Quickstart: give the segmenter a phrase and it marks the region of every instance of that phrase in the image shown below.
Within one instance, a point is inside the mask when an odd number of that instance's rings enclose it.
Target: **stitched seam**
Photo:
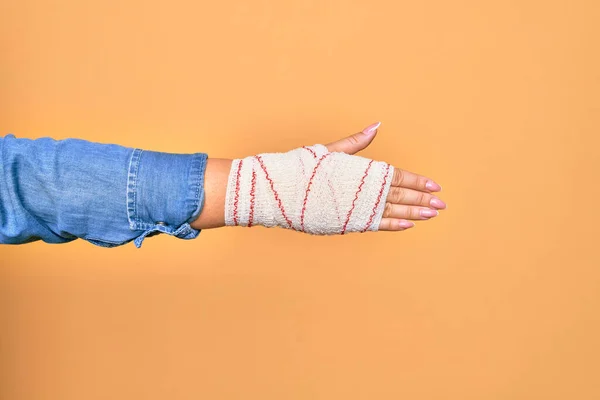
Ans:
[[[234,225],[237,226],[238,224],[238,208],[239,196],[240,182],[240,178],[241,170],[243,162],[243,158],[239,163],[238,166],[236,180],[236,184],[235,191],[233,217],[234,221]]]
[[[198,209],[202,206],[200,203],[200,189],[203,182],[202,166],[203,160],[203,154],[195,158],[192,164],[191,172],[196,179],[194,183],[195,185],[195,207],[192,212],[192,216],[195,212],[197,208]],[[192,222],[191,220],[187,223]]]
[[[252,177],[250,195],[250,205],[249,218],[248,227],[252,227],[253,223],[254,214],[255,198],[256,175],[256,173],[254,167],[254,163],[252,166]]]
[[[127,196],[127,214],[130,225],[130,229],[138,230],[144,228],[139,228],[140,223],[137,216],[137,190],[138,170],[139,164],[143,150],[141,149],[135,148],[132,153],[129,164],[128,169]]]

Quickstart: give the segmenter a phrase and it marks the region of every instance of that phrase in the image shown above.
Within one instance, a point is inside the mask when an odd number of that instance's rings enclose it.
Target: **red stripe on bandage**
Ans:
[[[243,158],[239,163],[238,166],[236,180],[235,194],[234,203],[233,217],[234,221],[234,225],[238,226],[238,206],[239,198],[240,178],[241,170],[243,162]]]
[[[253,223],[254,212],[255,198],[256,175],[254,168],[252,171],[252,177],[250,195],[250,207],[249,218],[248,227],[251,227]]]
[[[386,183],[388,174],[389,174],[390,165],[388,163],[381,188],[380,189],[376,202],[366,226],[363,230],[363,234],[370,226],[376,213],[376,210],[381,200]]]
[[[260,156],[255,156],[255,157],[258,161],[261,167],[265,173],[266,179],[269,181],[272,191],[284,218],[288,224],[291,229],[292,227],[292,222],[287,216],[281,200],[277,192],[274,187],[274,183],[270,177],[266,168]]]
[[[304,219],[306,208],[308,196],[310,191],[310,187],[316,174],[317,170],[321,164],[324,159],[332,153],[327,153],[321,157],[314,168],[310,179],[309,180],[305,194],[305,197],[303,202],[303,206],[301,212],[301,231],[304,232]]]
[[[306,146],[301,147],[307,150],[312,154],[315,159],[317,158],[317,153],[316,155],[315,151],[310,148]]]
[[[364,183],[373,162],[373,160],[371,160],[368,165],[362,178],[357,190],[353,201],[350,210],[348,211],[347,218],[342,229],[341,234],[343,235],[345,232],[353,211],[355,207],[355,204],[358,198],[359,194],[362,190]]]

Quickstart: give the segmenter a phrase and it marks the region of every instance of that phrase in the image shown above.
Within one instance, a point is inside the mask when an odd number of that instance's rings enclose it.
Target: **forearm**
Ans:
[[[164,233],[184,239],[193,239],[200,233],[188,224],[198,217],[204,202],[204,180],[207,157],[205,153],[182,154],[158,152],[112,144],[97,143],[74,138],[59,140],[46,137],[37,139],[17,138],[12,134],[0,138],[0,244],[15,244],[41,240],[50,243],[64,243],[80,238],[102,247],[113,247],[133,241],[138,248],[146,237]],[[220,176],[212,170],[208,177],[210,181]],[[209,207],[214,212],[218,209]]]
[[[227,183],[232,161],[231,159],[209,158],[207,162],[204,181],[204,189],[205,199],[202,211],[197,219],[190,224],[191,227],[198,230],[204,229],[221,227],[225,225],[225,221],[224,214]]]

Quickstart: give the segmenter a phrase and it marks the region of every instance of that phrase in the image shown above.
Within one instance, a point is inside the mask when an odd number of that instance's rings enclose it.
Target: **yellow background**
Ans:
[[[285,230],[227,228],[203,232],[195,242],[161,236],[149,238],[139,251],[133,244],[106,250],[80,240],[67,245],[0,246],[0,399],[600,399],[600,265],[598,232],[600,101],[600,7],[596,1],[304,1],[49,1],[19,0],[0,3],[0,131],[23,137],[72,137],[161,151],[207,153],[213,157],[237,157],[335,140],[380,119],[383,123],[375,142],[363,154],[430,177],[442,184],[449,210],[405,233],[373,233],[340,237],[312,237]]]

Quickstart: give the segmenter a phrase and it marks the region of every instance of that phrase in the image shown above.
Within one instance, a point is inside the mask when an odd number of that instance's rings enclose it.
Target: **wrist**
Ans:
[[[205,198],[204,205],[200,214],[197,219],[190,224],[193,229],[204,229],[215,228],[225,226],[225,218],[224,214],[225,208],[225,201],[228,178],[232,163],[232,159],[208,158],[206,168],[204,182],[204,190]]]

